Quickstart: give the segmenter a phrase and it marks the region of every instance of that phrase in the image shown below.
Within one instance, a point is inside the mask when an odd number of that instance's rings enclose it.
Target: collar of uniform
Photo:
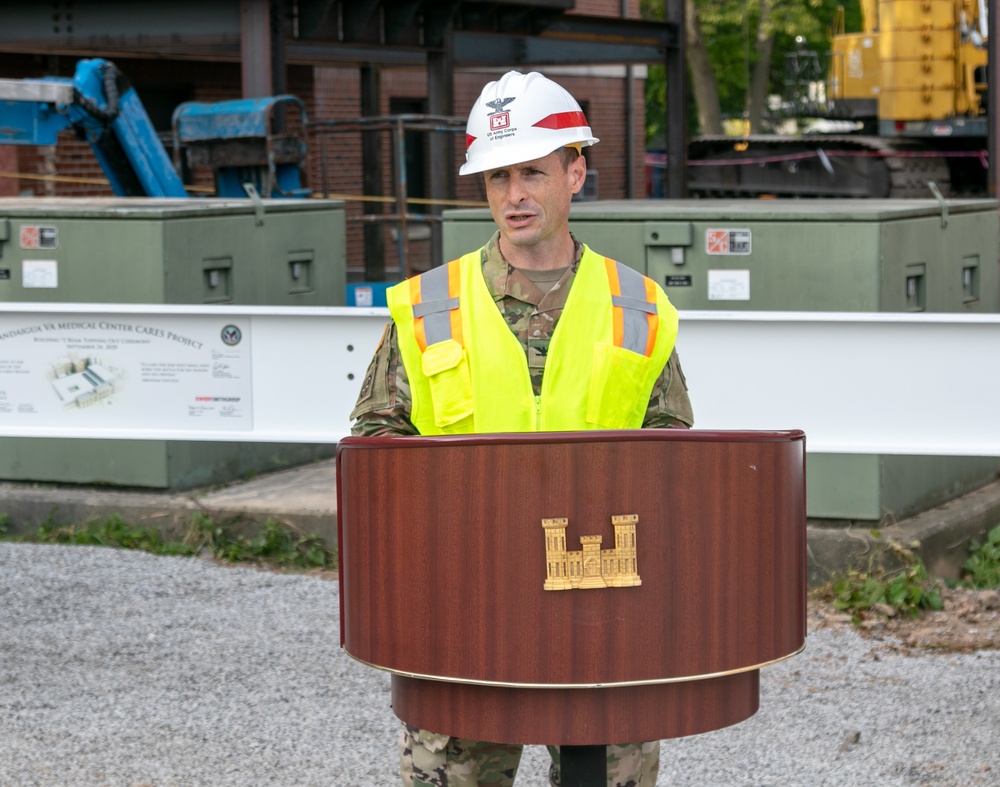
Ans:
[[[482,272],[488,288],[495,302],[500,302],[505,296],[518,296],[512,287],[514,280],[523,278],[522,274],[513,275],[516,269],[505,260],[500,250],[499,242],[500,234],[497,230],[483,248],[481,254]],[[574,259],[572,263],[572,274],[576,272],[583,254],[583,244],[570,234],[574,242]]]

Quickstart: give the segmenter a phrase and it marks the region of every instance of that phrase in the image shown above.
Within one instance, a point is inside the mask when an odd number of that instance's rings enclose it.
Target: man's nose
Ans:
[[[508,191],[508,200],[513,204],[517,204],[524,200],[527,196],[527,192],[526,185],[521,177],[517,175],[512,175],[509,180]]]

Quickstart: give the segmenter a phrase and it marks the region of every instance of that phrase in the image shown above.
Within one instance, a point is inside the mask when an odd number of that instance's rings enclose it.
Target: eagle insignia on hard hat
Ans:
[[[493,111],[489,115],[489,122],[490,130],[493,131],[508,128],[510,124],[510,114],[504,108],[516,98],[514,96],[509,98],[500,98],[490,101],[484,102],[487,106],[491,107]]]
[[[507,98],[500,98],[490,101],[485,102],[485,104],[493,109],[493,114],[502,112],[506,106],[508,104],[515,100],[515,97],[511,97]]]

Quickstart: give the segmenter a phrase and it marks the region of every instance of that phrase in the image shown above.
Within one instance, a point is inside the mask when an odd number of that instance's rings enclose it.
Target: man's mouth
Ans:
[[[534,214],[526,213],[518,213],[514,214],[508,214],[507,219],[508,223],[515,224],[522,224],[530,220],[534,217]]]

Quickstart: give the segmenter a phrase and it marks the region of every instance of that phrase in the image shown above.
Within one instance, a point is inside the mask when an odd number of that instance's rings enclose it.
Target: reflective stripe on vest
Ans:
[[[427,347],[452,338],[459,344],[464,346],[460,310],[460,263],[456,260],[445,265],[437,267],[409,280],[414,320],[415,337],[422,353]]]
[[[609,258],[604,258],[605,266],[612,295],[615,345],[647,357],[651,356],[655,345],[658,324],[655,287],[652,281],[634,269]],[[460,269],[458,259],[445,265],[434,268],[410,280],[411,294],[416,338],[422,353],[429,346],[452,338],[463,347],[460,305]]]
[[[637,271],[606,257],[605,264],[612,296],[615,345],[647,357],[651,356],[655,346],[658,324],[655,284]]]

